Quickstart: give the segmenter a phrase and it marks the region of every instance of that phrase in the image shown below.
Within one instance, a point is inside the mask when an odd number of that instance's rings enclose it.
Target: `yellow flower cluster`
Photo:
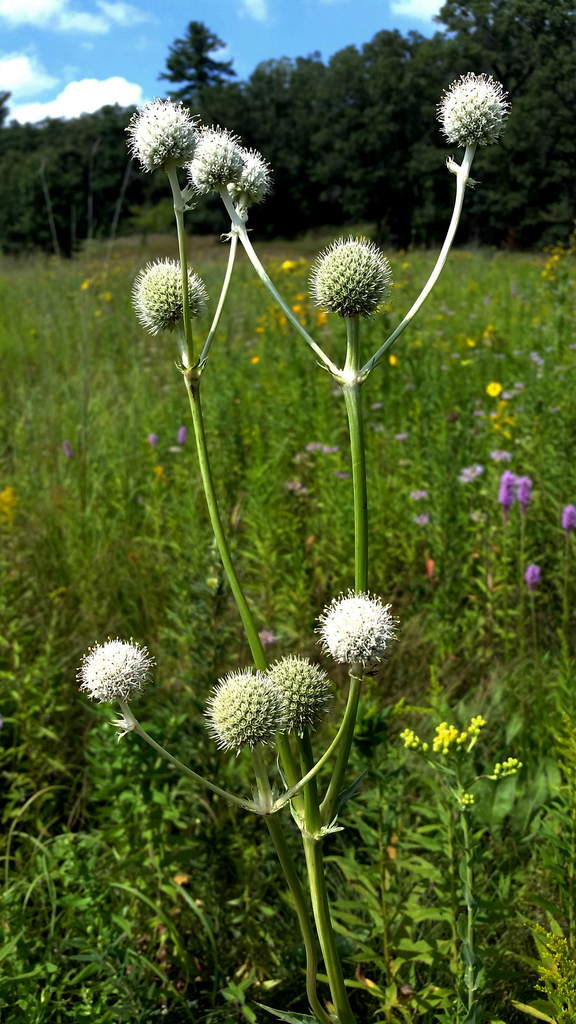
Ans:
[[[414,731],[407,728],[400,734],[400,738],[404,741],[405,748],[423,753],[427,753],[429,746],[426,742],[423,743],[420,739],[414,732]]]
[[[11,525],[14,520],[18,503],[16,492],[14,487],[8,485],[0,494],[0,518],[4,518]]]
[[[475,716],[471,721],[469,726],[461,732],[456,727],[445,722],[441,723],[436,729],[436,735],[433,742],[433,751],[447,756],[453,749],[460,750],[468,743],[467,751],[471,749],[482,729],[486,724],[485,720],[480,716]]]
[[[473,806],[474,802],[474,796],[469,793],[464,793],[461,799],[461,803],[463,807]]]
[[[494,770],[494,774],[489,778],[494,779],[499,779],[516,773],[522,766],[522,762],[515,758],[510,757],[505,762],[496,764]]]

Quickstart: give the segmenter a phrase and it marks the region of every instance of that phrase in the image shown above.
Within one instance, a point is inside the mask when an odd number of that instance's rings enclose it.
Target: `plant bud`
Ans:
[[[337,313],[342,317],[362,316],[369,317],[385,299],[390,290],[392,279],[391,269],[387,260],[375,245],[365,240],[351,238],[338,240],[319,255],[312,269],[310,280],[310,292],[316,304],[326,310]]]
[[[253,749],[258,743],[269,744],[274,743],[275,733],[285,731],[286,723],[283,694],[276,684],[264,674],[247,669],[231,673],[220,680],[208,703],[207,717],[210,731],[221,749],[240,751],[243,746]]]
[[[180,262],[169,259],[165,259],[147,265],[135,280],[132,295],[133,304],[137,317],[144,328],[155,336],[163,331],[172,331],[183,319],[183,295]],[[196,318],[204,314],[208,306],[208,295],[202,279],[188,268],[188,297],[191,318]]]
[[[268,671],[268,678],[280,689],[284,696],[286,719],[285,731],[295,730],[301,737],[307,728],[314,731],[323,717],[330,709],[330,693],[326,673],[318,666],[314,665],[307,659],[296,656],[289,656],[276,661]]]

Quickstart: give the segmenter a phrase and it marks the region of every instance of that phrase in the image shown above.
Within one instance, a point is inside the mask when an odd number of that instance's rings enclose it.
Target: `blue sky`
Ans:
[[[10,117],[22,121],[36,121],[47,116],[71,117],[113,102],[127,105],[166,95],[167,82],[158,81],[171,43],[184,32],[190,20],[202,21],[228,45],[218,56],[233,60],[239,79],[247,78],[258,62],[272,58],[304,56],[318,50],[325,60],[344,45],[367,43],[378,30],[397,28],[404,34],[413,28],[428,36],[437,28],[431,20],[441,5],[441,0],[191,0],[138,0],[137,4],[120,0],[0,0],[0,91],[11,91]]]

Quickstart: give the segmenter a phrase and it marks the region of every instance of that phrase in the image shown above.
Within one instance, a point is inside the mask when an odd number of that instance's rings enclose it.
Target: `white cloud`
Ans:
[[[38,28],[42,28],[65,32],[80,32],[92,34],[106,34],[114,24],[125,27],[149,20],[149,16],[131,4],[121,1],[97,0],[96,5],[99,9],[99,13],[75,10],[72,4],[74,0],[0,0],[0,18],[4,18],[10,26],[28,25]],[[266,0],[255,0],[256,4]]]
[[[87,79],[69,83],[54,100],[44,103],[38,102],[13,106],[9,117],[23,123],[30,122],[34,123],[48,117],[56,118],[60,117],[69,118],[96,111],[105,105],[118,103],[122,106],[142,103],[142,87],[117,76],[105,80]]]
[[[265,21],[268,15],[267,0],[242,0],[242,11],[257,21]]]
[[[98,0],[97,5],[108,19],[119,26],[128,27],[150,20],[150,14],[140,11],[131,4],[123,2],[106,2],[106,0]]]
[[[11,53],[0,56],[0,91],[10,91],[16,98],[33,96],[58,84],[58,79],[50,76],[36,59],[23,53]]]
[[[415,18],[428,21],[438,14],[444,0],[391,0],[390,9],[392,14],[407,17]]]

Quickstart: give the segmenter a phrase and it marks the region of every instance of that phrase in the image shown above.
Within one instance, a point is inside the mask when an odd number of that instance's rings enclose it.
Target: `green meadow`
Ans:
[[[156,662],[153,681],[134,709],[148,732],[189,766],[243,796],[250,793],[249,759],[218,751],[204,724],[205,700],[219,676],[250,663],[250,651],[212,539],[174,337],[145,335],[131,309],[134,275],[153,257],[177,254],[175,237],[151,237],[95,246],[72,260],[0,259],[0,760],[3,825],[0,852],[0,1017],[8,1024],[151,1022],[225,1024],[271,1020],[259,1003],[306,1015],[303,950],[294,913],[263,822],[193,787],[132,734],[117,742],[110,707],[93,705],[77,691],[76,669],[89,645],[117,636],[147,644]],[[358,796],[346,806],[324,849],[340,951],[357,1020],[460,1024],[455,997],[463,977],[458,920],[464,905],[451,807],[441,780],[425,759],[407,751],[399,735],[407,727],[429,740],[443,720],[459,726],[480,713],[488,722],[471,756],[478,777],[512,755],[523,763],[519,774],[474,786],[476,930],[483,958],[483,1020],[508,1024],[536,1018],[566,1024],[576,1020],[576,563],[575,532],[561,528],[564,506],[576,503],[576,266],[570,250],[522,255],[490,250],[453,251],[431,298],[363,388],[369,490],[370,590],[392,604],[400,639],[381,673],[365,683],[352,755],[356,775],[369,769]],[[203,409],[220,506],[237,568],[270,658],[299,653],[325,664],[334,686],[333,710],[322,739],[332,736],[344,706],[346,674],[329,666],[317,643],[316,620],[326,602],[354,585],[354,556],[351,472],[345,411],[340,391],[276,307],[241,256],[202,383]],[[315,254],[331,237],[258,247],[269,274],[298,316],[335,362],[344,360],[345,330],[338,317],[322,315],[310,302],[307,279]],[[416,298],[434,263],[435,252],[389,253],[395,284],[390,304],[361,326],[365,359],[379,347]],[[216,304],[225,267],[226,244],[192,238],[188,255]],[[532,479],[530,502],[503,514],[497,497],[504,470]],[[285,810],[283,820],[298,864],[301,858],[296,827]],[[541,570],[534,590],[523,579],[529,564]],[[200,345],[210,325],[207,316],[194,327]],[[320,966],[319,993],[329,998]]]

